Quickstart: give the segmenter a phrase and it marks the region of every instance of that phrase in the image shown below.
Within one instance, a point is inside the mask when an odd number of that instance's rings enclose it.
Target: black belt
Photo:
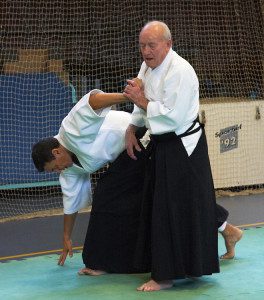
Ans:
[[[197,117],[193,122],[191,126],[183,133],[179,135],[178,135],[174,132],[170,132],[159,135],[155,135],[151,134],[150,136],[151,140],[155,142],[159,142],[168,141],[176,137],[181,138],[195,133],[199,131],[203,126],[199,121],[199,117]],[[197,128],[193,129],[197,122],[199,123],[199,126]]]
[[[199,117],[197,117],[193,122],[191,126],[183,133],[179,135],[176,135],[181,138],[195,133],[199,131],[201,129],[202,125],[199,121]],[[197,122],[198,124],[199,122],[199,126],[197,128],[193,129]]]

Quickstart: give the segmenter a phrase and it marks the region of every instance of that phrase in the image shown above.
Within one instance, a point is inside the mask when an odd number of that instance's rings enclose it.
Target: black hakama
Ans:
[[[151,270],[151,278],[157,281],[185,278],[187,276],[197,277],[219,272],[218,248],[218,238],[215,194],[208,154],[207,144],[204,129],[202,134],[192,154],[188,156],[180,138],[173,133],[152,136],[152,141],[148,148],[152,148],[149,163],[148,174],[146,178],[140,227],[137,245],[135,264],[139,269],[148,266]]]
[[[149,272],[144,263],[139,268],[135,268],[133,263],[135,252],[142,199],[144,177],[145,173],[146,157],[144,149],[137,153],[138,160],[132,160],[125,151],[111,164],[106,172],[99,180],[93,196],[93,203],[87,232],[82,255],[84,264],[91,269],[102,270],[112,273],[136,273]]]

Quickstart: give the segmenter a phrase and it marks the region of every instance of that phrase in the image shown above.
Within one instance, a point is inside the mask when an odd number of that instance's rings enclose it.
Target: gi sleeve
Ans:
[[[77,173],[66,170],[60,173],[59,180],[61,187],[63,195],[63,205],[65,214],[72,214],[79,211],[81,209],[86,207],[92,203],[91,183],[89,174],[85,173]]]
[[[72,109],[62,122],[59,134],[60,139],[59,140],[62,144],[67,143],[66,148],[68,145],[68,143],[73,144],[85,138],[86,143],[93,142],[108,112],[110,111],[111,107],[106,108],[98,110],[93,110],[89,103],[89,99],[91,94],[100,93],[104,93],[99,90],[93,90],[82,98],[79,101]]]

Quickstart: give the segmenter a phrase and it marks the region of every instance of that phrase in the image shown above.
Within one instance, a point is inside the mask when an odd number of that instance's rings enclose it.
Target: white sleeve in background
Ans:
[[[72,149],[71,144],[76,144],[79,140],[83,140],[87,143],[93,142],[107,114],[111,110],[111,106],[106,108],[98,110],[93,110],[89,104],[89,98],[91,94],[104,93],[99,90],[93,90],[87,94],[79,100],[77,104],[73,107],[67,116],[63,120],[57,137],[60,143],[70,150]]]
[[[67,214],[72,214],[79,211],[81,209],[86,207],[92,203],[92,199],[91,184],[90,177],[88,173],[80,172],[74,172],[72,168],[78,168],[76,167],[72,167],[67,169],[61,173],[59,179],[63,195],[63,199],[64,213]]]
[[[134,108],[131,116],[131,124],[132,124],[138,127],[142,127],[145,126],[145,118],[144,120],[145,111],[142,109],[141,109],[135,105],[134,104]]]

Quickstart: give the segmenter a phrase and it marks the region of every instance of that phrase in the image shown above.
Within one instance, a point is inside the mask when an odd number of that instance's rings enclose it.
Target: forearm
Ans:
[[[78,212],[71,214],[64,214],[64,229],[63,233],[64,239],[70,239],[73,229],[74,225]]]
[[[98,94],[94,94],[90,95],[89,103],[91,107],[95,110],[111,106],[116,104],[120,104],[129,101],[127,97],[126,97],[121,93],[96,93]]]

